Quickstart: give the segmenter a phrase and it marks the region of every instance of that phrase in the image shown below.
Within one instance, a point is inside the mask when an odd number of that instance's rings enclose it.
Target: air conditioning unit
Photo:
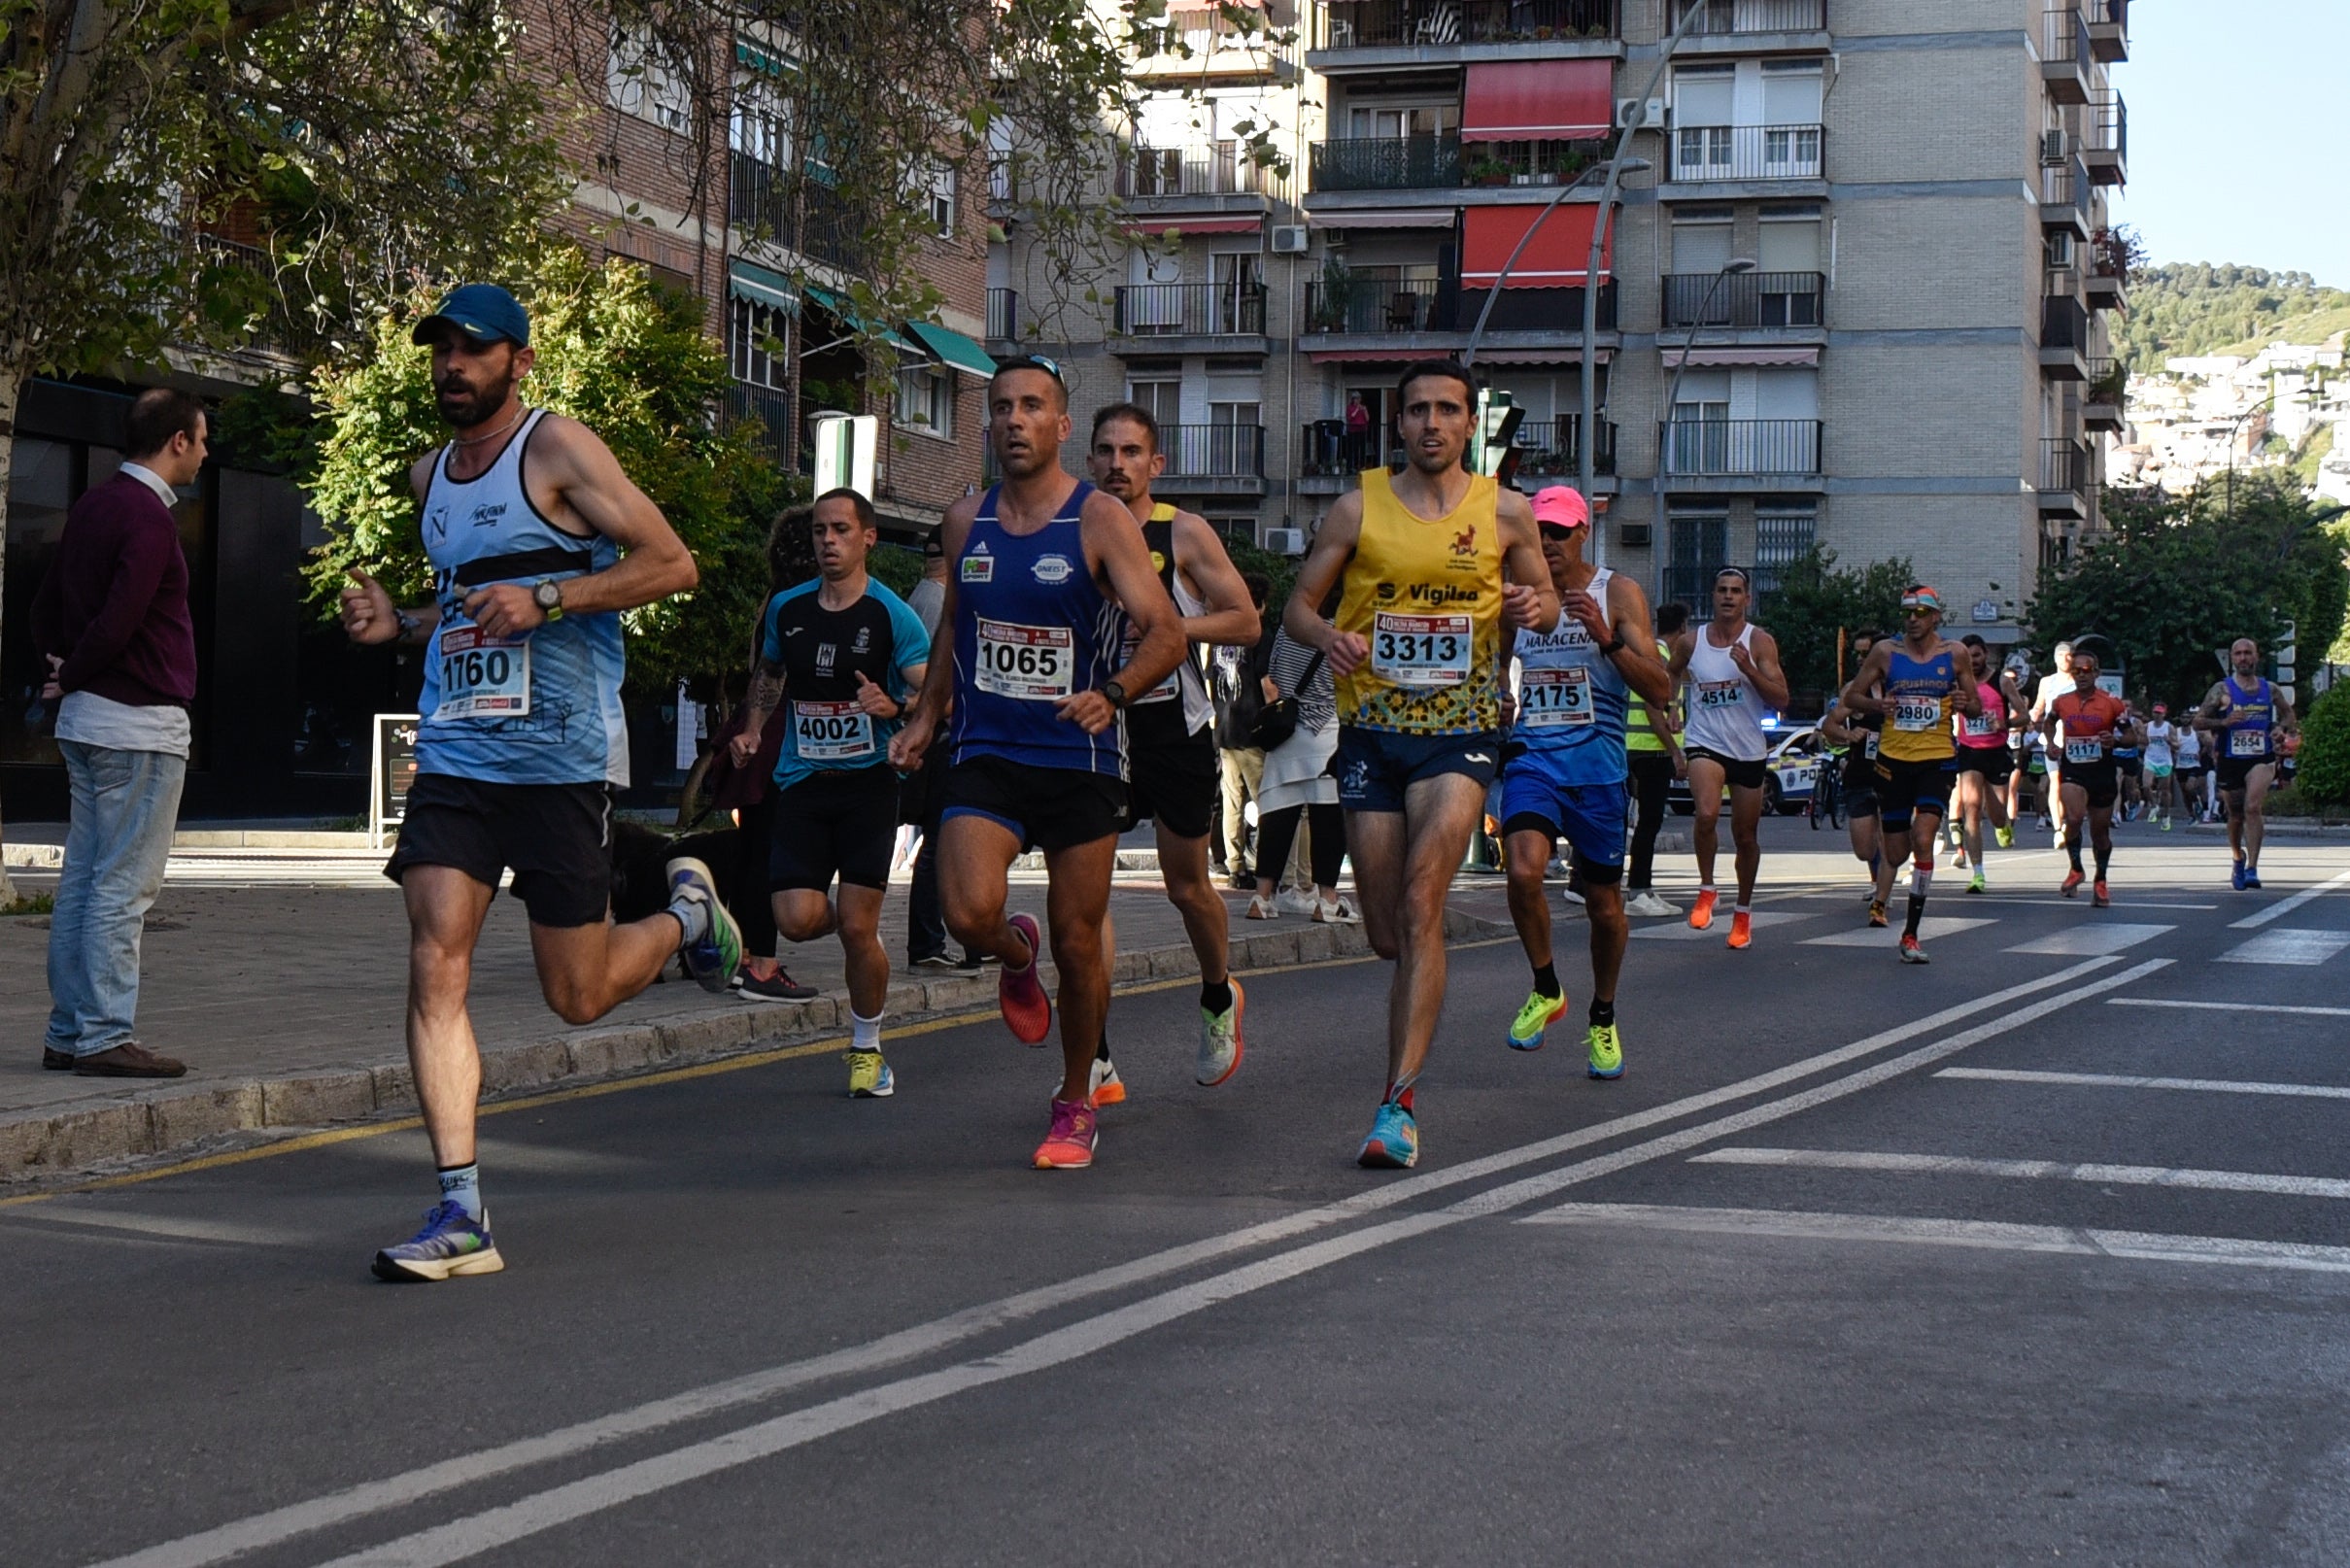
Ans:
[[[2044,165],[2057,166],[2066,162],[2069,154],[2069,134],[2061,128],[2044,130],[2042,140],[2041,158]]]
[[[1661,97],[1652,97],[1645,100],[1638,98],[1623,98],[1617,101],[1616,123],[1618,127],[1633,124],[1661,128],[1665,119],[1665,100]]]
[[[1265,549],[1283,556],[1296,557],[1305,554],[1307,543],[1304,530],[1292,528],[1273,528],[1263,531],[1263,545]]]
[[[1304,225],[1277,225],[1271,228],[1270,251],[1276,255],[1305,255],[1309,248],[1309,228]]]
[[[1618,538],[1620,547],[1630,549],[1644,549],[1652,547],[1652,524],[1645,522],[1626,522],[1618,524]]]

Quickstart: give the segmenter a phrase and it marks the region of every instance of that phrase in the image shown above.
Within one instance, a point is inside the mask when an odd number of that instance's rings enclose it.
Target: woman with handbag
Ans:
[[[1339,897],[1335,887],[1345,850],[1345,817],[1338,803],[1337,783],[1325,771],[1337,745],[1338,727],[1334,683],[1321,652],[1310,652],[1282,631],[1277,634],[1264,689],[1267,701],[1256,721],[1254,736],[1266,755],[1258,804],[1257,888],[1245,914],[1256,921],[1278,918],[1275,898],[1303,819],[1311,825],[1309,851],[1316,892],[1312,919],[1325,923],[1355,923],[1360,918],[1349,901]]]

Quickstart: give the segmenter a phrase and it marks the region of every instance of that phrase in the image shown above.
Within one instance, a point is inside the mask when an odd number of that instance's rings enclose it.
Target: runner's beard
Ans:
[[[502,407],[521,378],[518,374],[509,374],[479,392],[462,383],[435,387],[436,408],[446,423],[460,430],[478,427]]]

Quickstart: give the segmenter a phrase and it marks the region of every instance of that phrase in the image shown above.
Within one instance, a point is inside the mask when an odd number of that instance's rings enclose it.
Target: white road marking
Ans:
[[[2350,943],[2350,932],[2280,929],[2265,932],[2226,953],[2219,955],[2215,962],[2278,966],[2312,967],[2324,964]]]
[[[1998,1069],[1946,1068],[1933,1076],[1947,1078],[2049,1085],[2170,1090],[2265,1096],[2350,1099],[2350,1086],[2298,1084],[2255,1081],[2123,1075]]]
[[[1765,1092],[1827,1072],[2037,993],[2055,991],[2050,997],[1900,1061],[1916,1066],[2112,988],[2135,982],[2167,961],[2151,962],[2073,989],[2117,960],[2095,958],[1895,1026],[1834,1049],[1717,1088],[1442,1170],[1413,1175],[1345,1201],[1218,1235],[982,1305],[821,1356],[786,1363],[529,1438],[476,1451],[250,1517],[110,1560],[96,1568],[199,1568],[497,1476],[755,1403],[817,1381],[888,1369],[1056,1309],[1411,1202],[1420,1197]],[[1793,1111],[1883,1080],[1872,1069],[1783,1103]],[[1699,1130],[1701,1142],[1753,1125],[1734,1116]],[[1607,1174],[1588,1160],[1547,1177],[1573,1180]],[[1676,1142],[1644,1158],[1673,1152],[1688,1144]]]
[[[2062,1180],[2096,1184],[2155,1186],[2334,1199],[2350,1198],[2350,1180],[2328,1177],[2139,1166],[1847,1150],[1740,1147],[1712,1150],[1690,1157],[1693,1163],[1857,1171],[1888,1174]]]
[[[1895,950],[1899,933],[1890,930],[1861,927],[1804,939],[1804,944],[1845,947],[1883,947],[1889,954]],[[1994,923],[1991,918],[1926,916],[1921,921],[1920,934],[1922,941],[1930,941]]]
[[[1714,922],[1709,928],[1700,930],[1687,927],[1686,915],[1680,920],[1669,924],[1661,922],[1637,928],[1631,934],[1634,938],[1656,940],[1694,940],[1709,939],[1719,942],[1725,941],[1732,917],[1732,906],[1725,902],[1718,904]],[[1772,926],[1814,918],[1813,914],[1765,909],[1752,911],[1751,928],[1759,931]]]
[[[2201,1000],[2162,999],[2127,997],[2109,998],[2106,1005],[2162,1008],[2181,1007],[2193,1009],[2236,1012],[2254,1012],[2295,1015],[2350,1017],[2350,1007],[2207,1001]]]
[[[2005,949],[2009,952],[2044,956],[2079,956],[2116,954],[2177,929],[2173,925],[2115,923],[2100,920],[2054,933]]]
[[[2312,886],[2231,923],[2231,929],[2254,929],[2293,911],[2331,892],[2350,884],[2350,871],[2344,871],[2324,882]]]
[[[1881,1242],[2334,1273],[2350,1273],[2350,1248],[2229,1238],[2082,1229],[1980,1221],[1760,1210],[1716,1209],[1647,1205],[1570,1204],[1523,1218],[1525,1224],[1618,1225],[1706,1234],[1746,1235],[1815,1240]]]
[[[2012,896],[1990,893],[1980,897],[1987,903],[2009,904],[2079,907],[2079,901],[2053,896],[2049,897]],[[2129,907],[2133,910],[2148,909],[2164,910],[2214,911],[2220,906],[2213,903],[2182,903],[2152,901],[2131,897],[2129,901]]]
[[[440,1568],[615,1506],[747,1463],[871,1420],[1013,1376],[1044,1370],[1122,1342],[1169,1321],[1376,1248],[1479,1217],[1493,1215],[1584,1180],[1841,1098],[2166,966],[2158,959],[2022,1008],[1935,1044],[1787,1098],[1597,1158],[1475,1194],[1442,1210],[1389,1221],[1297,1248],[1046,1333],[996,1355],[880,1385],[555,1488],[334,1560],[324,1568]]]
[[[5,1220],[74,1228],[86,1227],[126,1232],[155,1239],[247,1245],[283,1245],[290,1239],[287,1234],[216,1221],[184,1219],[106,1210],[63,1196],[50,1206],[21,1208],[6,1212]]]

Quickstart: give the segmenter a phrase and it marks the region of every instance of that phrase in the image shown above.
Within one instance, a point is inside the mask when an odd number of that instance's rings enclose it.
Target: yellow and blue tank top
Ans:
[[[1879,744],[1879,756],[1895,762],[1945,762],[1956,757],[1951,726],[1952,697],[1958,680],[1955,658],[1947,643],[1923,662],[1909,655],[1903,642],[1894,643],[1882,692],[1888,707]]]
[[[1394,494],[1386,469],[1373,469],[1361,475],[1363,513],[1360,534],[1345,581],[1336,627],[1367,638],[1369,660],[1336,684],[1341,722],[1361,729],[1430,734],[1482,734],[1499,730],[1498,670],[1503,579],[1495,478],[1477,474],[1459,504],[1442,519],[1426,520],[1411,512]]]

